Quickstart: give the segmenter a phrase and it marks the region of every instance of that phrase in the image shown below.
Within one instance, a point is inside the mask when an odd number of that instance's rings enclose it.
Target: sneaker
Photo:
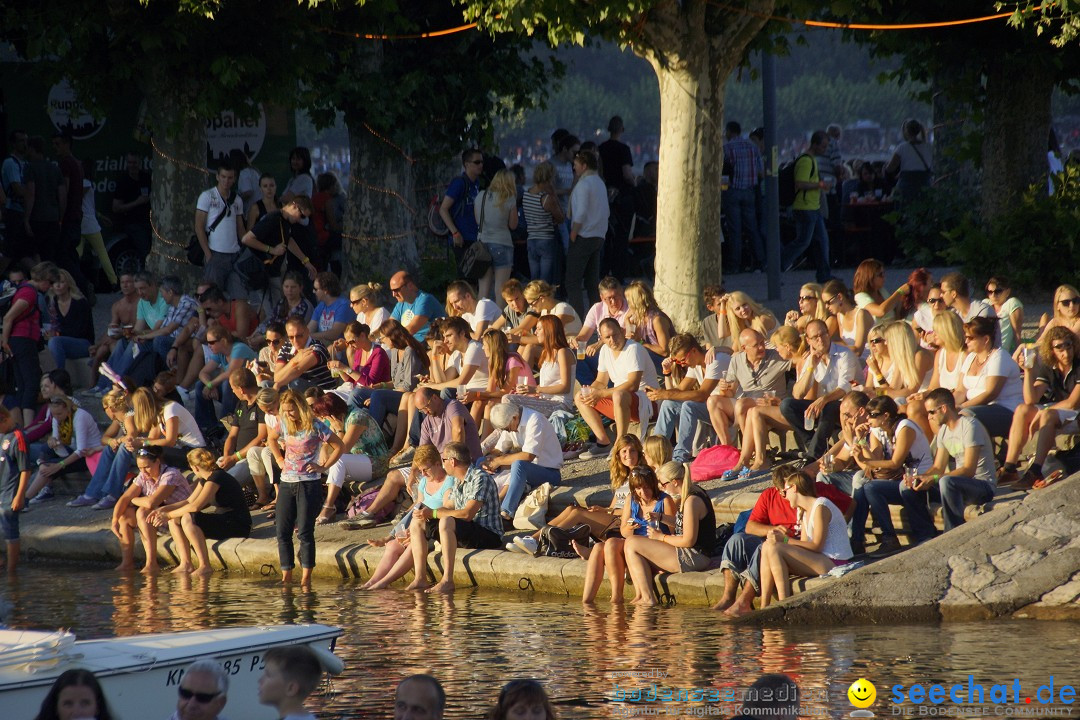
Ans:
[[[871,555],[871,557],[879,558],[894,554],[902,550],[901,545],[897,537],[893,536],[886,536],[881,541],[877,549]]]
[[[364,529],[374,527],[377,523],[374,517],[365,511],[362,511],[349,520],[340,525],[344,528],[350,530]]]
[[[416,452],[416,448],[409,446],[407,446],[397,453],[389,462],[389,467],[392,468],[401,467],[410,465]]]
[[[75,499],[67,503],[67,507],[86,507],[95,505],[98,501],[85,495],[80,495]]]
[[[111,510],[117,501],[117,499],[111,495],[107,495],[93,505],[93,509],[100,510]]]
[[[606,458],[610,455],[611,449],[611,444],[605,445],[594,444],[585,451],[579,456],[579,459],[595,459]]]
[[[51,487],[45,487],[34,497],[29,500],[28,504],[34,505],[55,499],[55,495]]]
[[[518,552],[520,552],[535,556],[538,550],[538,544],[537,540],[530,536],[518,536],[513,539],[513,543],[516,547]]]
[[[1002,469],[999,473],[997,485],[1002,487],[1014,485],[1019,481],[1020,477],[1017,470],[1010,470]]]

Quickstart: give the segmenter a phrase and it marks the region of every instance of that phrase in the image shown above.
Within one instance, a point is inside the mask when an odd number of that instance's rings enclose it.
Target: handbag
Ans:
[[[537,530],[544,526],[552,487],[551,483],[544,483],[527,495],[518,506],[515,512],[513,520],[514,527],[519,530]]]
[[[485,275],[491,268],[493,264],[493,258],[483,242],[478,239],[465,250],[459,266],[459,273],[465,280],[477,281]],[[489,193],[484,190],[484,197],[481,206],[481,214],[478,229],[478,234],[482,232],[487,201]]]
[[[571,544],[574,539],[583,544],[589,537],[589,526],[583,523],[568,530],[549,525],[544,526],[541,530],[537,550],[535,556],[540,557],[545,556],[566,559],[577,559],[578,555]]]
[[[192,234],[186,249],[186,255],[188,262],[195,266],[202,267],[205,261],[205,257],[202,247],[196,234]],[[212,224],[207,227],[207,237],[212,233],[226,216],[231,215],[231,207],[237,196],[234,190],[225,205],[224,209],[214,221]]]

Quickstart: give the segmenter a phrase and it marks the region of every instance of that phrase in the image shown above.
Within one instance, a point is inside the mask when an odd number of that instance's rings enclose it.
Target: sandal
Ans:
[[[1060,470],[1056,470],[1044,478],[1038,480],[1032,484],[1032,489],[1038,490],[1043,489],[1053,484],[1064,477],[1064,472]]]
[[[268,511],[272,512],[276,507],[276,499],[263,505],[258,509],[261,511]]]

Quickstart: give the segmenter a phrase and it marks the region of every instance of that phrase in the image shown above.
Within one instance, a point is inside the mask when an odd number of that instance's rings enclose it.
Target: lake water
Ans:
[[[354,583],[318,583],[310,594],[282,587],[268,578],[215,575],[209,579],[122,577],[109,570],[27,564],[13,583],[0,577],[0,602],[11,603],[7,621],[11,627],[44,630],[68,627],[81,638],[244,625],[317,622],[345,628],[335,651],[346,662],[345,674],[334,679],[331,690],[308,703],[320,718],[392,718],[393,689],[403,675],[429,671],[442,681],[448,693],[447,718],[481,718],[492,705],[505,681],[532,676],[544,682],[562,718],[614,718],[650,714],[672,717],[729,716],[737,707],[732,701],[762,673],[785,672],[799,683],[806,716],[845,717],[854,709],[846,697],[849,684],[864,676],[877,686],[876,717],[898,716],[904,708],[919,718],[921,708],[908,702],[898,707],[889,702],[896,685],[965,684],[969,675],[989,693],[993,684],[1009,684],[1009,705],[980,705],[984,716],[1080,716],[1078,706],[1060,703],[1062,685],[1080,685],[1080,623],[1022,621],[910,626],[752,628],[726,625],[708,610],[695,608],[649,609],[615,608],[604,602],[587,611],[576,599],[557,599],[528,592],[508,594],[476,589],[461,590],[451,598],[409,594],[396,590],[375,593],[356,590]],[[243,720],[257,700],[231,696],[224,713],[232,720]],[[706,698],[702,701],[630,702],[638,691]],[[1034,693],[1053,676],[1055,705],[1040,705]],[[142,717],[132,708],[116,708],[123,720],[166,720]],[[1013,681],[1020,680],[1020,705],[1012,703]],[[946,703],[924,709],[958,712],[946,697]]]

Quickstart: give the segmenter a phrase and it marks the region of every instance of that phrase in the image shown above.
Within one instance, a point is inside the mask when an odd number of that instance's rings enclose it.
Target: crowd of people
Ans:
[[[437,299],[403,269],[386,280],[390,306],[378,281],[345,288],[326,257],[308,255],[304,226],[313,216],[310,157],[299,147],[290,156],[294,179],[279,199],[271,177],[247,212],[235,192],[236,167],[224,161],[196,205],[195,226],[204,279],[192,289],[175,276],[122,275],[108,328],[98,338],[83,325],[89,312],[70,273],[48,261],[9,269],[11,297],[0,335],[11,373],[11,412],[0,412],[6,474],[0,478],[9,569],[18,559],[19,510],[53,499],[52,480],[66,473],[88,473],[91,481],[69,505],[111,512],[125,570],[133,568],[136,543],[144,544],[146,573],[157,571],[156,535],[168,530],[181,557],[176,571],[210,573],[207,541],[248,536],[257,512],[275,520],[282,580],[311,584],[317,526],[339,521],[352,530],[390,523],[384,557],[366,587],[380,588],[412,574],[410,589],[451,592],[453,561],[459,547],[582,557],[588,568],[583,600],[592,602],[607,577],[613,599],[622,600],[628,574],[636,603],[655,604],[654,574],[707,569],[717,557],[729,576],[726,611],[744,613],[755,594],[763,605],[790,592],[790,574],[821,574],[864,553],[867,518],[880,530],[880,552],[900,547],[888,505],[905,506],[915,542],[935,535],[928,502],[941,502],[946,530],[963,523],[965,506],[987,502],[998,483],[1042,488],[1061,474],[1045,471],[1057,435],[1075,432],[1080,395],[1072,372],[1080,295],[1062,285],[1035,345],[1020,343],[1024,309],[1000,275],[986,282],[987,301],[972,299],[969,279],[952,272],[936,282],[921,268],[893,292],[884,287],[884,265],[872,259],[858,265],[850,287],[836,279],[804,285],[783,321],[747,294],[709,285],[702,299],[708,312],[694,332],[679,332],[644,280],[619,280],[620,248],[607,244],[635,178],[618,117],[610,122],[611,140],[593,150],[563,131],[552,140],[577,174],[574,180],[555,179],[562,166],[537,166],[535,199],[525,190],[529,235],[547,229],[552,244],[566,230],[565,291],[548,278],[511,279],[504,244],[516,222],[514,174],[499,170],[483,192],[476,184],[485,159],[476,149],[462,153],[463,174],[449,185],[440,210],[458,251],[484,244],[492,260],[475,281],[454,280]],[[774,468],[773,484],[739,533],[718,547],[713,507],[685,467],[712,443],[730,447],[736,459],[721,474],[727,480]],[[532,494],[560,484],[565,461],[610,458],[611,505],[568,509],[530,537],[504,537]],[[94,391],[110,424],[103,432],[76,400],[65,364],[83,357],[99,375]],[[426,557],[436,542],[444,557],[445,576],[432,584]],[[58,368],[42,376],[37,353],[44,338]],[[791,432],[798,451],[779,455],[770,438]],[[537,273],[556,268],[562,255],[540,253]],[[1033,437],[1038,450],[1021,473],[1021,453]],[[993,438],[1002,438],[1002,470],[996,471]],[[616,274],[598,278],[602,255]]]

